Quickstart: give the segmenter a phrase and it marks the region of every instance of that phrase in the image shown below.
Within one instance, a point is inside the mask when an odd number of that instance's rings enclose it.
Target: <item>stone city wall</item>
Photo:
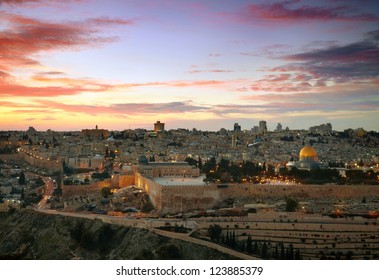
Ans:
[[[151,201],[155,208],[162,213],[176,213],[185,212],[197,209],[209,209],[218,202],[228,198],[234,198],[248,196],[258,198],[283,197],[306,198],[317,198],[330,197],[338,199],[360,198],[367,197],[379,197],[379,186],[357,185],[283,185],[285,186],[273,185],[239,184],[231,184],[226,187],[218,187],[217,185],[195,186],[163,186],[146,177],[137,172],[135,175],[129,174],[124,174],[114,175],[113,178],[98,182],[90,185],[76,186],[63,186],[63,196],[67,197],[75,195],[86,195],[88,192],[97,191],[104,187],[118,188],[136,184],[135,185],[148,193]]]
[[[242,184],[229,185],[227,188],[218,188],[217,185],[199,186],[160,186],[150,180],[147,180],[153,184],[144,187],[148,194],[153,204],[162,213],[173,213],[184,212],[197,209],[208,209],[218,202],[227,198],[234,198],[248,196],[259,198],[280,197],[311,198],[333,197],[340,199],[372,197],[379,197],[379,186],[371,186],[361,185],[357,186],[343,185],[307,185],[285,186],[254,185]]]
[[[333,197],[342,199],[366,197],[379,196],[379,186],[363,185],[286,185],[282,186],[272,185],[236,184],[230,185],[222,191],[222,196],[223,198],[231,196],[235,197],[247,195],[251,195],[264,198],[273,197],[286,197],[309,198],[314,198]]]
[[[62,163],[58,160],[59,161],[54,160],[50,160],[37,158],[29,155],[23,152],[20,152],[20,154],[22,154],[24,159],[28,164],[41,168],[47,169],[53,171],[61,171],[62,169]]]
[[[89,185],[62,185],[62,197],[65,199],[72,196],[86,196],[87,194],[100,191],[103,187],[116,188],[124,187],[135,184],[135,176],[130,174],[117,174],[112,176],[112,178],[106,179],[102,181],[98,181],[93,183]]]
[[[121,188],[126,187],[131,185],[135,185],[135,175],[133,174],[115,174],[117,175],[113,175],[111,182],[112,182],[112,188]]]
[[[160,210],[162,207],[162,189],[163,187],[159,184],[148,178],[144,177],[139,173],[137,172],[135,176],[135,185],[145,191],[149,196],[150,200],[156,209]]]
[[[24,157],[22,153],[18,153],[16,154],[1,154],[0,156],[0,160],[1,160],[5,162],[10,162],[22,160],[24,159]]]
[[[90,193],[97,192],[99,192],[102,188],[111,186],[111,179],[105,179],[107,180],[99,181],[95,182],[89,185],[63,185],[62,188],[62,199],[66,199],[72,196],[86,196]]]

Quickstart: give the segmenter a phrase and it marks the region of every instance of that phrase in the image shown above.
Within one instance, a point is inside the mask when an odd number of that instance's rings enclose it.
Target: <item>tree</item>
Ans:
[[[61,196],[62,194],[62,188],[58,186],[57,188],[54,188],[53,195],[56,196]]]
[[[274,259],[278,259],[276,260],[280,259],[279,252],[279,248],[278,243],[276,243],[274,255]]]
[[[105,198],[109,197],[111,194],[110,188],[109,187],[105,187],[101,189],[101,195]]]
[[[230,243],[232,244],[230,244],[232,248],[235,248],[237,243],[236,241],[236,237],[235,232],[234,230],[231,237],[231,242]]]
[[[230,161],[225,159],[221,159],[219,165],[220,169],[225,170],[225,171],[229,169],[228,168],[230,163]]]
[[[252,254],[253,253],[253,249],[252,240],[251,236],[249,235],[247,239],[246,250],[249,254]]]
[[[24,188],[22,188],[21,191],[21,200],[24,200],[25,199],[25,195]]]
[[[19,177],[18,183],[21,185],[25,185],[26,184],[26,180],[24,172],[21,172],[20,176]]]
[[[264,242],[262,248],[261,255],[262,259],[267,259],[268,255],[268,247],[266,243],[267,242]]]
[[[201,171],[203,166],[201,158],[199,156],[198,158],[198,167]]]
[[[194,159],[190,157],[188,157],[184,160],[187,162],[188,162],[188,164],[192,166],[196,166],[198,162]]]
[[[283,260],[287,257],[285,257],[285,252],[284,245],[282,242],[280,245],[281,249],[280,247],[280,259]]]
[[[219,241],[222,231],[222,230],[221,226],[214,224],[216,225],[210,225],[208,229],[208,233],[212,241]]]
[[[293,212],[297,210],[299,206],[298,202],[296,200],[291,198],[287,198],[286,201],[286,212]]]

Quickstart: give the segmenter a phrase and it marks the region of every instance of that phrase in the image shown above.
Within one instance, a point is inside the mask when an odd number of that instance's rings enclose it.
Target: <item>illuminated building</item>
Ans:
[[[161,132],[163,132],[165,128],[164,129],[165,124],[160,122],[161,121],[156,121],[158,122],[154,123],[154,130],[156,133]]]
[[[104,129],[98,129],[98,128],[97,124],[95,129],[83,129],[82,132],[83,135],[88,138],[101,140],[103,139],[107,139],[109,136],[109,131]]]
[[[297,169],[306,170],[318,169],[322,168],[322,164],[318,161],[318,158],[317,153],[313,147],[307,145],[307,146],[303,147],[300,152],[299,155],[299,161],[293,162],[295,161],[291,161],[287,163],[287,167],[290,168],[296,167]]]

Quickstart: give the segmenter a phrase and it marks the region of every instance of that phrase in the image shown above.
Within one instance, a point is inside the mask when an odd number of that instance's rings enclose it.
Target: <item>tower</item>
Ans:
[[[241,132],[241,126],[237,123],[235,123],[234,126],[234,130],[232,131],[237,132]]]
[[[267,132],[267,125],[266,121],[263,120],[259,122],[259,132],[263,134]]]
[[[164,130],[164,128],[165,124],[160,122],[161,121],[156,121],[158,122],[154,123],[154,130],[156,133],[161,132],[165,131]]]

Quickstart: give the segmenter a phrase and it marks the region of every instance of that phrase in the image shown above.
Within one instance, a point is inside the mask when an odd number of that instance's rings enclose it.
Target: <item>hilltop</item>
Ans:
[[[208,248],[182,241],[161,236],[146,230],[107,224],[103,223],[99,220],[94,220],[50,215],[28,211],[19,211],[12,213],[0,213],[0,259],[35,259],[39,260],[56,259],[85,259],[89,260],[104,259],[218,259],[232,259],[230,256]]]

